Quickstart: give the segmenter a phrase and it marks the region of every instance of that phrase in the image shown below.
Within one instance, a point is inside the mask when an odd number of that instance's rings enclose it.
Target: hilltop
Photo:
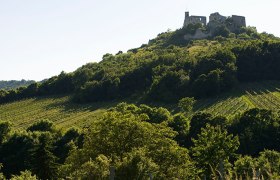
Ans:
[[[243,16],[232,15],[231,17],[228,17],[221,15],[217,12],[210,14],[209,18],[209,22],[207,24],[207,18],[204,16],[193,16],[195,15],[190,16],[188,11],[185,14],[184,27],[188,29],[188,26],[199,25],[202,27],[196,29],[194,32],[185,34],[183,38],[187,40],[196,39],[203,39],[215,36],[222,32],[224,36],[225,35],[231,33],[235,33],[239,34],[242,30],[242,28],[246,27],[246,18]]]
[[[224,31],[211,38],[198,40],[186,40],[184,37],[186,33],[193,31],[200,27],[196,24],[176,30],[159,34],[155,39],[149,41],[149,43],[138,48],[129,50],[127,53],[120,52],[115,55],[111,54],[105,54],[101,62],[97,63],[90,63],[83,66],[71,73],[66,73],[62,72],[60,75],[52,77],[41,83],[34,83],[29,86],[9,91],[1,91],[0,96],[0,102],[8,102],[24,98],[63,94],[69,94],[74,102],[82,103],[119,100],[128,98],[132,98],[136,101],[147,102],[153,102],[176,103],[180,99],[184,97],[193,97],[200,99],[211,97],[227,92],[236,87],[241,83],[253,82],[269,80],[279,80],[280,65],[279,60],[280,39],[272,35],[265,33],[258,33],[255,28],[250,27],[246,27],[241,28],[239,33],[224,34]]]

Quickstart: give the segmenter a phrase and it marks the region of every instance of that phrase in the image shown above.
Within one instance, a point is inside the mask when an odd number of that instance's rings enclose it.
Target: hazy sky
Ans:
[[[132,48],[138,47],[147,42],[158,34],[165,31],[169,28],[173,30],[181,27],[183,23],[185,10],[189,10],[191,15],[201,15],[208,16],[213,12],[219,12],[223,15],[229,16],[233,14],[246,16],[247,25],[256,26],[259,32],[265,31],[280,36],[280,27],[279,23],[280,13],[280,0],[233,0],[166,0],[0,0],[0,80],[23,79],[28,79],[41,80],[58,74],[63,70],[67,72],[71,72],[82,65],[89,62],[100,61],[104,53],[116,53],[120,50],[125,51]]]

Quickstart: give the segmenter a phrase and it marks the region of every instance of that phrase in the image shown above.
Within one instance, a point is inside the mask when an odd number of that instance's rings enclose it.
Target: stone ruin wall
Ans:
[[[243,26],[246,27],[246,18],[243,16],[232,15],[232,19],[235,25],[241,27]]]
[[[207,24],[207,20],[205,16],[189,16],[189,12],[186,12],[185,15],[184,27],[188,26],[189,24],[193,24],[200,23],[204,25],[205,27]]]
[[[212,35],[212,30],[216,28],[219,25],[226,22],[225,21],[230,17],[223,16],[218,13],[218,12],[210,14],[209,18],[209,22],[207,25],[207,21],[205,16],[189,16],[189,12],[186,12],[185,16],[184,27],[186,27],[190,24],[193,24],[200,23],[205,26],[209,26],[210,30],[210,32],[206,33],[199,29],[196,30],[195,34],[191,35],[192,34],[188,34],[184,36],[184,39],[188,40],[191,39],[202,39],[213,36]],[[232,24],[229,28],[232,32],[241,27],[246,27],[246,18],[243,16],[232,15],[230,18],[232,19]]]

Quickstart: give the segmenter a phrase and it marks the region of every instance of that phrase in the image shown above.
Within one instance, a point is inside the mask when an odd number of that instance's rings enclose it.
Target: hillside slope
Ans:
[[[73,103],[69,100],[69,96],[59,96],[53,97],[33,98],[0,105],[0,120],[8,121],[12,122],[14,127],[23,129],[40,120],[47,119],[54,122],[58,128],[66,129],[73,126],[80,127],[87,127],[93,121],[101,117],[104,112],[109,108],[114,106],[119,102],[82,104],[77,104]],[[255,107],[274,110],[278,110],[280,106],[280,82],[274,81],[265,81],[267,82],[255,83],[251,83],[242,85],[237,89],[231,92],[220,95],[216,97],[199,100],[195,105],[194,110],[195,112],[202,111],[210,113],[216,116],[220,115],[228,117],[232,117],[247,110]],[[176,106],[175,104],[161,104],[170,110],[174,110]]]

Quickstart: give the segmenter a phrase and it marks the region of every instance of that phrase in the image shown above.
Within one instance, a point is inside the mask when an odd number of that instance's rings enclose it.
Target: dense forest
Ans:
[[[95,118],[91,125],[82,129],[72,128],[67,130],[56,128],[52,121],[40,120],[23,130],[12,128],[11,122],[7,122],[3,119],[0,123],[0,178],[17,179],[107,179],[112,176],[116,179],[238,179],[280,179],[280,112],[271,110],[254,108],[232,117],[226,117],[204,112],[192,112],[196,100],[216,96],[223,93],[228,92],[244,83],[273,80],[280,81],[280,39],[270,34],[257,32],[255,28],[250,27],[240,29],[239,33],[232,33],[223,28],[217,29],[215,36],[208,39],[198,40],[187,40],[183,38],[185,33],[192,31],[199,26],[189,26],[178,30],[162,33],[148,43],[124,53],[120,51],[115,55],[105,54],[101,62],[86,64],[70,74],[64,72],[41,83],[33,83],[29,86],[11,90],[0,90],[0,103],[6,103],[32,97],[66,94],[70,96],[72,102],[81,104],[92,102],[129,101],[134,103],[121,103],[114,107],[107,110],[101,117]],[[172,112],[165,108],[148,106],[144,103],[169,103],[177,105]]]

